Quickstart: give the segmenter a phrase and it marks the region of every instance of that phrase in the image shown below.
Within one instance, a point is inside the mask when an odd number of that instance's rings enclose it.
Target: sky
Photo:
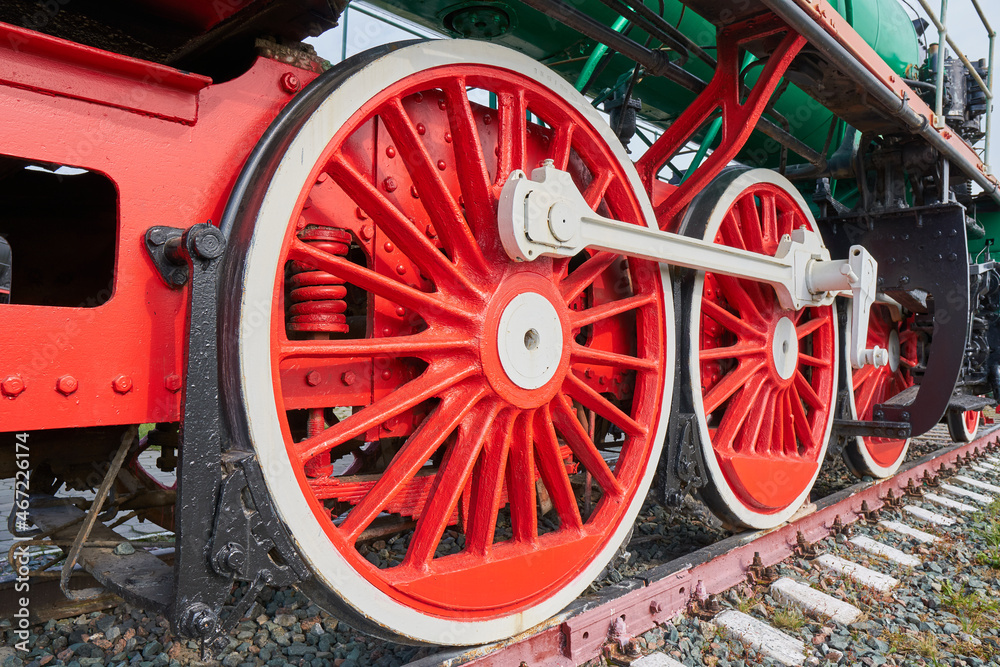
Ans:
[[[362,3],[351,3],[346,20],[348,37],[345,45],[343,38],[345,20],[341,18],[341,25],[310,41],[321,56],[333,62],[339,61],[345,53],[347,57],[372,47],[389,42],[414,38],[415,34],[372,18],[352,7],[367,7]],[[971,0],[944,0],[948,2],[947,25],[953,40],[960,46],[971,61],[989,57],[987,34]],[[1000,103],[994,103],[992,113],[993,133],[992,162],[996,165],[1000,164]],[[1000,31],[1000,0],[979,0],[994,31]],[[911,17],[924,16],[918,0],[899,0],[906,8]],[[635,138],[630,146],[634,159],[641,153],[644,145]],[[927,43],[938,41],[937,30],[931,24],[926,33]],[[439,36],[422,27],[409,25],[420,36],[433,37]],[[939,0],[928,0],[929,5],[940,12]],[[1000,91],[1000,73],[995,78],[994,87]],[[995,167],[990,170],[996,174],[1000,174],[1000,168]],[[995,59],[1000,68],[1000,52]],[[1000,51],[1000,36],[996,48]]]

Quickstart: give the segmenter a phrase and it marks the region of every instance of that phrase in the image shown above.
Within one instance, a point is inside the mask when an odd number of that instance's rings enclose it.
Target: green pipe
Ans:
[[[590,79],[599,62],[609,48],[602,43],[597,45],[586,62],[577,79],[575,87],[578,91],[582,91],[583,88]],[[621,32],[629,21],[623,17],[619,16],[611,27],[616,32]]]

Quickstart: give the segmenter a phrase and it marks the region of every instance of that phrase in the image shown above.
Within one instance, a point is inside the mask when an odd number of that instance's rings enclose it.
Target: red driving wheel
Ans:
[[[686,282],[685,293],[691,304],[689,331],[693,344],[688,363],[693,380],[695,414],[700,426],[702,446],[710,482],[703,495],[712,509],[730,523],[756,528],[771,527],[789,518],[805,499],[816,477],[829,439],[838,356],[836,323],[833,307],[806,308],[797,312],[782,309],[772,287],[740,278],[700,273]],[[782,236],[803,225],[816,226],[802,198],[785,179],[767,170],[732,169],[724,173],[693,202],[681,230],[685,233],[713,240],[719,244],[774,256]]]
[[[565,260],[512,261],[503,251],[496,220],[498,194],[513,169],[533,169],[547,159],[568,172],[594,210],[636,225],[654,220],[632,164],[601,117],[561,79],[529,58],[489,44],[449,41],[447,51],[433,42],[405,46],[364,65],[346,63],[304,93],[296,139],[282,148],[254,217],[243,270],[249,276],[271,269],[266,303],[243,296],[243,313],[266,312],[268,326],[243,333],[240,361],[249,435],[262,461],[272,497],[316,577],[313,586],[354,623],[395,639],[451,644],[479,643],[513,635],[543,620],[573,599],[607,564],[631,528],[655,470],[670,398],[672,304],[666,271],[657,265],[599,252]],[[270,384],[264,389],[256,364],[270,367]]]
[[[917,334],[909,328],[911,318],[894,321],[889,307],[883,304],[874,304],[870,311],[867,348],[879,347],[888,351],[889,363],[880,367],[870,365],[854,370],[847,361],[848,391],[854,419],[871,422],[875,406],[888,400],[914,384],[910,371],[918,362],[918,347]],[[905,458],[909,443],[909,438],[892,438],[865,436],[850,439],[844,449],[845,460],[856,475],[883,478],[894,474]],[[850,314],[848,314],[845,354],[850,345]]]

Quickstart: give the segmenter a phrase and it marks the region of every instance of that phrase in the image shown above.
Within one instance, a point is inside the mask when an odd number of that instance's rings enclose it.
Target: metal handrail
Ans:
[[[986,30],[989,40],[988,83],[984,81],[966,56],[953,40],[947,30],[947,18],[948,0],[942,0],[940,18],[929,5],[927,0],[918,1],[932,21],[939,33],[938,56],[938,65],[936,75],[936,88],[934,125],[938,129],[944,128],[943,109],[944,77],[944,65],[947,46],[951,47],[990,101],[986,116],[986,132],[984,154],[984,163],[988,168],[990,160],[992,102],[994,98],[992,87],[993,83],[995,43],[996,34],[990,25],[978,0],[970,0],[977,12]]]

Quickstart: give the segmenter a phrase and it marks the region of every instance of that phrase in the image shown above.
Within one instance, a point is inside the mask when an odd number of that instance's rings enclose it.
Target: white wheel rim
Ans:
[[[610,560],[629,533],[651,483],[665,432],[672,394],[672,381],[664,382],[659,419],[650,460],[627,514],[600,553],[585,570],[545,601],[520,614],[483,621],[458,622],[422,614],[394,600],[357,574],[330,543],[300,489],[284,447],[275,445],[284,441],[275,403],[271,365],[260,361],[270,357],[270,330],[274,279],[286,226],[302,192],[305,180],[332,136],[354,114],[358,100],[367,100],[393,82],[434,66],[480,63],[509,69],[532,78],[576,106],[606,142],[624,168],[649,226],[655,226],[655,216],[636,171],[619,141],[597,112],[565,81],[533,59],[497,45],[461,40],[425,42],[403,47],[369,63],[350,75],[310,116],[287,149],[264,196],[247,254],[242,290],[239,345],[240,385],[245,404],[250,441],[269,445],[255,447],[274,506],[319,583],[350,604],[359,615],[418,642],[452,645],[478,644],[513,636],[549,618],[578,596]],[[666,368],[675,364],[673,307],[668,268],[661,267],[656,277],[663,287]]]
[[[768,529],[784,523],[796,513],[807,498],[819,473],[820,465],[803,491],[786,509],[771,513],[758,512],[746,506],[734,494],[717,459],[712,444],[706,420],[698,417],[701,448],[711,484],[736,520],[749,527],[759,529]],[[755,183],[766,182],[782,187],[792,196],[807,218],[812,229],[818,231],[815,221],[803,197],[785,178],[767,169],[749,169],[733,179],[718,198],[719,203],[714,208],[708,220],[703,238],[714,239],[730,207],[740,193]],[[695,304],[691,307],[686,334],[695,342],[700,332],[701,308],[701,296],[704,291],[704,272],[699,272],[695,275],[693,292]],[[703,399],[700,388],[701,370],[696,345],[692,342],[692,351],[687,360],[689,376],[695,389],[692,393],[694,410],[698,416],[705,414]],[[818,460],[821,464],[825,456],[832,427],[834,409],[830,411]],[[836,398],[838,364],[835,359],[831,394],[827,399],[832,402]],[[838,349],[837,326],[833,327],[834,349]],[[686,218],[682,228],[688,223]]]

